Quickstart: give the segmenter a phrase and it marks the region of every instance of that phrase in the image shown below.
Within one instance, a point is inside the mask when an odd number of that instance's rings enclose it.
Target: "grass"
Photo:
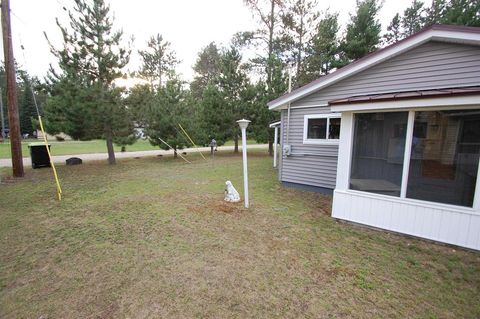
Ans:
[[[53,155],[69,155],[95,153],[106,153],[106,145],[104,140],[78,141],[67,140],[62,142],[53,141],[49,141],[52,145],[51,147]],[[158,150],[160,147],[151,145],[149,141],[140,139],[133,144],[126,146],[126,152],[137,151]],[[5,142],[0,144],[0,158],[11,158],[10,142]],[[24,157],[30,157],[29,153],[28,144],[34,142],[43,142],[40,140],[36,140],[31,139],[22,141],[22,153]],[[232,146],[234,145],[233,141],[228,141],[224,144],[227,146]],[[114,145],[115,151],[120,153],[121,147]],[[249,140],[248,144],[255,144],[255,140]]]
[[[223,203],[224,180],[230,179],[240,192],[242,183],[241,157],[219,152],[214,163],[204,162],[198,156],[188,155],[194,164],[189,165],[169,157],[120,160],[113,168],[102,162],[93,162],[78,166],[58,168],[64,188],[64,201],[56,201],[51,173],[49,169],[28,170],[26,178],[0,185],[1,207],[0,214],[0,318],[289,318],[480,318],[480,254],[338,222],[330,217],[331,197],[281,187],[271,166],[271,158],[259,152],[251,152],[249,158],[251,208],[245,211],[240,204]]]

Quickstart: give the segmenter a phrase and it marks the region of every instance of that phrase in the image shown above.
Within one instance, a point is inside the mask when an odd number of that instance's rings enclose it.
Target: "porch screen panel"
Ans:
[[[480,150],[480,110],[456,110],[452,111],[424,111],[415,113],[414,131],[413,135],[407,193],[408,198],[418,199],[442,203],[472,207],[478,170],[478,165]]]
[[[382,194],[396,196],[400,196],[405,145],[408,116],[408,112],[383,112],[381,113],[373,113],[355,114],[353,147],[351,167],[350,184],[350,189]]]

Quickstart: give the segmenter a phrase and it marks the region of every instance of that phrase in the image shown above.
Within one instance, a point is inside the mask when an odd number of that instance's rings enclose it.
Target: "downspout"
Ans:
[[[286,145],[289,145],[289,136],[290,118],[290,111],[291,103],[288,103],[287,116],[287,124],[286,141]],[[288,93],[290,93],[292,89],[292,80],[291,67],[289,67],[289,76],[288,89]]]

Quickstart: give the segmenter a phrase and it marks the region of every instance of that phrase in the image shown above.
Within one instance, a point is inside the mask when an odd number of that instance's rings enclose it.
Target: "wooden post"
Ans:
[[[4,54],[7,85],[6,99],[8,112],[10,143],[11,145],[13,177],[23,177],[24,173],[22,153],[21,142],[21,137],[16,90],[16,78],[12,42],[10,16],[10,0],[2,0],[1,6],[3,38]]]
[[[0,112],[1,130],[0,135],[4,141],[6,139],[5,128],[4,110],[3,107],[3,100],[2,91],[0,87]]]

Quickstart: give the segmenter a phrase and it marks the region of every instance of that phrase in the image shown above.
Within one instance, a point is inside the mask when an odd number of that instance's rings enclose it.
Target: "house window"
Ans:
[[[332,142],[334,143],[338,143],[340,132],[340,123],[341,121],[340,114],[336,113],[330,114],[308,115],[304,116],[304,144],[319,144]]]
[[[423,111],[415,113],[415,117],[410,159],[406,197],[442,203],[472,207],[474,197],[480,150],[480,110],[456,110],[454,111]]]
[[[386,113],[367,113],[355,115],[353,148],[350,185],[351,189],[395,196],[400,196],[402,177],[402,171],[405,148],[406,130],[408,118],[408,112],[390,112]]]
[[[350,189],[393,196],[468,207],[473,207],[477,181],[480,152],[480,109],[445,110],[398,112],[364,113],[354,115],[353,144],[350,177]]]
[[[327,118],[312,118],[308,120],[308,124],[307,139],[326,139],[327,123],[328,122]]]

